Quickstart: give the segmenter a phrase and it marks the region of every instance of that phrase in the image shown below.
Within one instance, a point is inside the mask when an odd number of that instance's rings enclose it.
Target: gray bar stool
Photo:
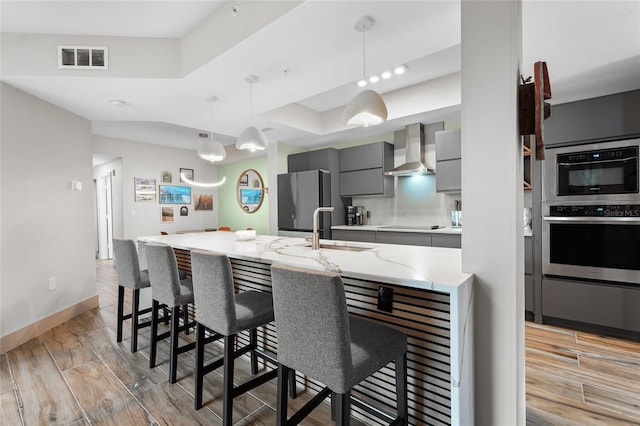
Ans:
[[[175,383],[177,372],[177,359],[178,355],[195,348],[195,341],[179,347],[178,341],[179,333],[195,326],[195,322],[189,322],[188,318],[187,305],[194,302],[192,283],[190,277],[181,280],[174,251],[169,245],[146,243],[145,248],[152,293],[151,340],[149,367],[154,369],[156,362],[157,342],[170,336],[169,383]],[[170,331],[158,336],[158,311],[161,304],[166,305],[171,311],[171,322]],[[181,308],[184,318],[183,326],[179,324]]]
[[[400,331],[352,316],[348,314],[343,282],[338,274],[281,265],[271,265],[272,285],[278,346],[278,382],[277,425],[296,425],[331,394],[332,398],[332,415],[337,425],[349,425],[351,402],[373,414],[379,414],[379,410],[361,401],[352,400],[350,393],[353,387],[391,362],[395,360],[396,382],[397,416],[391,424],[408,424],[407,387],[407,336]],[[291,417],[287,419],[287,374],[291,368],[324,384],[324,389]]]
[[[202,406],[203,380],[205,375],[224,365],[223,394],[223,424],[231,426],[232,422],[233,399],[254,388],[276,377],[278,371],[274,369],[234,387],[233,381],[234,373],[234,359],[248,352],[251,357],[251,374],[256,375],[258,371],[258,357],[277,365],[276,357],[259,349],[257,345],[257,327],[265,325],[274,319],[272,296],[268,293],[255,291],[246,291],[235,294],[231,263],[226,255],[207,251],[193,250],[191,254],[193,285],[196,309],[196,367],[195,408],[199,410]],[[224,354],[205,365],[204,356],[205,343],[224,337]],[[250,344],[234,351],[237,332],[249,330]],[[213,331],[213,335],[205,339],[205,330]]]
[[[137,352],[138,330],[151,325],[150,321],[142,322],[138,321],[140,316],[151,312],[151,308],[139,310],[140,289],[150,287],[148,272],[145,270],[141,271],[138,254],[134,240],[113,238],[114,260],[114,265],[118,275],[117,325],[117,342],[122,342],[123,324],[125,320],[131,319],[131,352]],[[130,314],[124,314],[124,293],[126,287],[132,290],[132,309]]]

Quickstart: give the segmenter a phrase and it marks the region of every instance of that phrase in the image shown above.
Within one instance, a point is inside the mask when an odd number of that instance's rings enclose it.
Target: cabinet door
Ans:
[[[367,195],[382,194],[384,190],[383,169],[378,168],[376,169],[359,170],[340,173],[340,195],[347,197],[361,195]]]
[[[297,177],[296,196],[296,222],[298,230],[307,230],[311,231],[313,228],[313,213],[316,208],[320,207],[320,185],[319,178],[320,172],[315,169],[310,171],[300,172],[296,173]]]
[[[287,160],[288,172],[291,173],[309,170],[308,165],[308,152],[302,152],[300,153],[292,154],[288,155]]]
[[[453,234],[445,234],[434,233],[432,236],[432,246],[436,247],[455,248],[461,248],[461,235]]]
[[[436,162],[436,192],[461,192],[461,159],[456,160],[440,161]]]
[[[525,310],[528,311],[533,312],[534,308],[533,299],[533,279],[531,275],[525,275],[525,282],[524,280],[525,288]]]
[[[436,161],[448,160],[461,158],[461,129],[454,129],[456,130],[451,130],[436,132]]]
[[[307,170],[324,170],[331,171],[331,150],[336,150],[333,148],[328,148],[326,149],[316,150],[307,152]]]
[[[384,231],[376,232],[376,243],[399,244],[404,245],[431,246],[431,234],[426,233],[404,232]]]
[[[532,237],[525,237],[524,257],[525,265],[525,274],[533,274],[533,241]]]
[[[340,172],[366,169],[379,168],[383,167],[383,142],[376,143],[341,149],[339,154]]]
[[[296,174],[290,173],[292,174],[280,174],[277,176],[278,190],[278,195],[277,199],[278,205],[278,228],[283,230],[290,229],[296,229],[296,225],[295,221],[296,217]]]
[[[375,242],[376,232],[374,231],[351,230],[337,229],[332,229],[332,239],[335,240],[349,241],[362,242]]]
[[[542,278],[542,316],[578,321],[584,323],[616,328],[629,331],[640,332],[640,292],[637,288],[567,280]]]

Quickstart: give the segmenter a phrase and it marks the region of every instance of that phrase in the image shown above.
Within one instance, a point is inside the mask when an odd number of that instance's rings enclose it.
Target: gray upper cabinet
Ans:
[[[340,177],[340,194],[344,197],[371,195],[394,196],[394,186],[393,177],[383,174],[393,168],[394,146],[387,142],[378,142],[370,144],[341,149],[339,153]]]
[[[292,154],[287,157],[288,173],[311,170],[325,170],[330,171],[333,167],[337,168],[338,162],[336,161],[338,153],[338,150],[334,148],[327,148],[319,150],[303,152]]]
[[[544,123],[544,142],[546,146],[569,144],[586,141],[593,142],[636,137],[640,134],[640,90],[626,92],[552,106],[551,115]]]
[[[461,192],[461,129],[449,130],[436,132],[436,192]]]

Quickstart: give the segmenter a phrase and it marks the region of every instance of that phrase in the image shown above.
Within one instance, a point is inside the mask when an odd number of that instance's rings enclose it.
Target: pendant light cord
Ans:
[[[363,80],[366,81],[366,62],[365,43],[365,31],[363,28],[362,33],[362,41],[363,61]]]

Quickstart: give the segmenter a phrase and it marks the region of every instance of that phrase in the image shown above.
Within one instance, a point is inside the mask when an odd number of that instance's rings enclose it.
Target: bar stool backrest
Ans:
[[[288,367],[322,381],[327,386],[333,390],[349,387],[353,370],[351,348],[350,324],[343,283],[338,274],[293,267],[285,265],[272,265],[272,284],[276,327],[278,343],[278,361]]]
[[[114,259],[114,263],[118,276],[118,281],[121,286],[133,289],[141,288],[148,286],[148,283],[142,284],[138,254],[135,243],[133,240],[113,238]]]
[[[159,302],[165,304],[170,307],[181,305],[179,298],[180,294],[180,280],[176,258],[172,247],[163,244],[147,243],[145,246],[148,268],[149,277],[152,289],[152,297]]]
[[[196,307],[196,321],[213,330],[226,336],[238,333],[234,285],[231,264],[229,259],[225,254],[199,250],[192,250],[191,255],[192,277],[193,283],[194,299]]]

